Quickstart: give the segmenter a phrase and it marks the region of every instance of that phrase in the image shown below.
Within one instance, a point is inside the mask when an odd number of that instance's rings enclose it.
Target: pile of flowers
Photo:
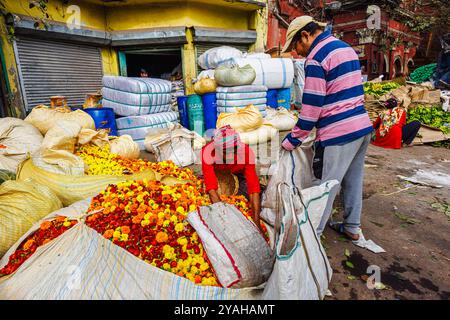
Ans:
[[[39,229],[35,232],[27,237],[20,245],[16,251],[10,256],[7,264],[4,268],[0,269],[0,275],[8,275],[12,273],[20,267],[36,250],[39,247],[46,244],[74,226],[78,222],[75,220],[71,220],[64,216],[59,216],[51,221],[45,221],[41,224]]]
[[[177,167],[172,161],[152,162],[141,159],[126,159],[116,154],[110,153],[110,146],[106,145],[102,147],[90,144],[86,144],[78,147],[76,151],[76,155],[80,156],[87,165],[89,170],[85,171],[87,175],[121,175],[134,174],[148,170],[152,170],[161,174],[162,175],[168,175],[176,178],[191,181],[201,188],[202,181],[193,174],[193,171],[187,168],[185,169]]]
[[[105,237],[134,255],[152,265],[186,278],[197,284],[214,286],[218,285],[217,279],[197,234],[185,219],[188,213],[194,210],[199,206],[208,204],[209,200],[205,195],[199,192],[194,184],[180,184],[173,186],[168,186],[156,181],[144,181],[130,181],[108,186],[106,190],[94,197],[89,210],[97,212],[87,218],[86,224]]]

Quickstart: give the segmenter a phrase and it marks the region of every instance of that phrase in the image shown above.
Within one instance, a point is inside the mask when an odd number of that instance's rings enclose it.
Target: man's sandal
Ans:
[[[352,241],[356,241],[359,240],[359,234],[354,234],[349,232],[345,230],[344,223],[338,223],[334,224],[329,224],[330,228],[331,228],[340,234],[344,236],[348,239]]]

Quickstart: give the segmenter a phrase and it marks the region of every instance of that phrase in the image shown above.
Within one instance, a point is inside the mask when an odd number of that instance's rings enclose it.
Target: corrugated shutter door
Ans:
[[[196,47],[196,53],[197,61],[198,61],[198,57],[205,52],[210,49],[221,46],[228,46],[233,47],[243,52],[247,52],[250,46],[246,45],[224,44],[212,43],[207,43],[209,44],[197,44]],[[199,74],[202,70],[198,64],[198,62],[197,63],[197,71]]]
[[[69,106],[81,106],[84,102],[87,93],[92,93],[98,91],[102,86],[102,61],[100,48],[92,46],[36,39],[24,38],[19,38],[17,41],[18,62],[20,67],[22,86],[24,90],[26,108],[29,110],[40,104],[49,104],[49,96],[61,95],[67,97]]]

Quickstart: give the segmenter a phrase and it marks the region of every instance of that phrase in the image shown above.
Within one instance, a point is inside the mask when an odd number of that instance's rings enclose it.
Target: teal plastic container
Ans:
[[[187,107],[189,123],[189,129],[196,132],[200,135],[203,136],[205,129],[203,109],[202,99],[199,95],[193,94],[195,95],[189,95],[187,101]]]

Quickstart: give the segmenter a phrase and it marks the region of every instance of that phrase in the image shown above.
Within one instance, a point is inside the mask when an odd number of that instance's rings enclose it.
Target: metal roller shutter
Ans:
[[[21,84],[27,110],[31,110],[34,107],[40,104],[49,104],[49,97],[57,95],[67,96],[69,106],[81,106],[84,102],[87,93],[97,92],[102,86],[102,77],[103,73],[102,64],[101,51],[99,47],[38,39],[24,38],[17,38],[16,45],[16,55],[21,77]]]
[[[243,52],[247,52],[249,48],[249,45],[243,45],[229,44],[210,43],[206,44],[197,44],[196,47],[196,57],[198,62],[198,57],[205,52],[210,49],[217,47],[226,45],[227,46],[233,47]],[[202,71],[197,62],[197,74],[201,72]]]

